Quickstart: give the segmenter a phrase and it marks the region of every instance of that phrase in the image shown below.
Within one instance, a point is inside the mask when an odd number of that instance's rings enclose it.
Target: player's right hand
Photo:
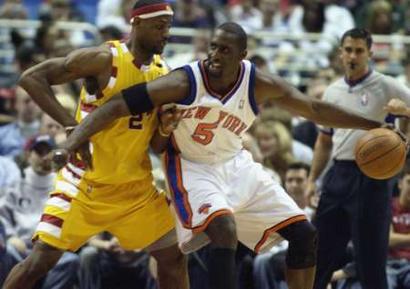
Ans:
[[[52,167],[54,171],[58,171],[64,167],[68,162],[70,157],[70,155],[69,151],[63,148],[58,148],[60,149],[55,149],[51,151],[50,156],[52,163]]]
[[[175,104],[167,104],[162,106],[159,113],[160,117],[160,124],[162,127],[162,131],[166,133],[166,134],[170,134],[177,128],[178,124],[182,117],[182,114],[180,110],[178,110]]]
[[[76,158],[77,161],[81,162],[85,165],[85,169],[88,169],[93,170],[92,156],[90,148],[90,144],[88,141],[84,143],[74,152],[73,156]],[[77,157],[78,155],[80,158],[79,160]]]
[[[60,148],[56,149],[51,152],[51,159],[53,168],[56,172],[61,169],[70,161],[74,163],[75,165],[79,166],[83,169],[93,169],[92,157],[89,146],[90,146],[89,142],[86,142],[80,146],[76,151],[72,152],[65,148],[64,143],[60,144]]]

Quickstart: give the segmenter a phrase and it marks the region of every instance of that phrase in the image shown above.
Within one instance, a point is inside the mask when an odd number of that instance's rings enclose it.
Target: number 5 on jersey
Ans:
[[[219,123],[199,123],[191,137],[195,141],[203,145],[208,145],[212,140],[215,134],[211,131],[214,129],[218,126]]]
[[[212,130],[217,128],[220,123],[224,120],[227,115],[227,113],[222,111],[220,111],[219,117],[217,121],[213,123],[199,123],[196,128],[194,132],[191,136],[193,140],[203,145],[207,145],[212,141],[214,137],[214,133]]]

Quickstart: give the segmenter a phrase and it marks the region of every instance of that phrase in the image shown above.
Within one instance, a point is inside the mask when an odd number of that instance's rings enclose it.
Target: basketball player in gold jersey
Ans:
[[[41,220],[32,239],[36,241],[31,255],[13,268],[4,285],[3,289],[29,289],[55,265],[64,251],[76,251],[93,236],[106,230],[116,237],[123,248],[129,250],[146,248],[157,261],[160,289],[188,289],[186,261],[177,246],[173,218],[169,210],[165,196],[157,191],[153,184],[148,150],[150,143],[158,150],[164,146],[172,129],[172,123],[158,124],[157,110],[135,116],[120,118],[109,127],[91,139],[90,146],[91,154],[81,154],[82,158],[92,158],[93,169],[87,170],[81,161],[72,160],[59,172],[54,189],[47,202]],[[140,0],[133,6],[132,17],[132,29],[129,40],[125,42],[112,41],[95,48],[78,49],[65,57],[48,60],[26,71],[21,78],[20,84],[40,106],[44,111],[69,130],[79,122],[90,112],[107,101],[122,90],[138,83],[147,82],[167,73],[167,69],[160,56],[167,41],[173,13],[171,7],[163,0]],[[77,113],[76,120],[58,103],[50,86],[75,80],[85,78]],[[172,121],[176,120],[174,115],[167,118]]]

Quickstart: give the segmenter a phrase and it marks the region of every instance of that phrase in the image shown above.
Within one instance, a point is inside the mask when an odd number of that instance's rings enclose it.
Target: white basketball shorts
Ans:
[[[207,226],[215,217],[226,214],[233,214],[237,225],[238,239],[251,249],[258,253],[268,250],[283,238],[276,231],[293,223],[307,219],[305,214],[278,183],[265,171],[261,164],[254,162],[249,152],[243,150],[232,159],[225,162],[212,165],[192,162],[181,158],[179,154],[166,153],[164,159],[165,170],[174,211],[177,217],[176,225],[179,244],[182,251],[188,253],[196,250],[209,243],[209,239],[204,232]]]

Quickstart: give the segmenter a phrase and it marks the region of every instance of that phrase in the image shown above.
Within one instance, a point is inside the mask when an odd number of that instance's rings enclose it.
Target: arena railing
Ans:
[[[0,73],[11,73],[15,70],[12,61],[14,57],[14,48],[11,43],[10,32],[13,29],[17,29],[26,39],[32,39],[35,35],[35,30],[41,26],[41,21],[34,20],[0,19]],[[84,22],[70,22],[60,21],[55,23],[56,27],[64,31],[80,31],[84,32],[86,36],[83,46],[89,46],[99,44],[101,41],[101,37],[98,28],[92,24]]]
[[[33,31],[41,25],[41,22],[37,20],[22,20],[0,19],[0,62],[1,66],[0,71],[11,71],[13,68],[12,63],[3,62],[3,59],[9,59],[14,56],[14,52],[13,48],[10,44],[10,36],[3,32],[12,29],[17,29],[30,38],[34,37]],[[274,47],[266,47],[260,45],[261,41],[285,41],[295,42],[304,40],[313,41],[323,40],[324,36],[319,33],[306,33],[297,35],[272,33],[267,31],[258,31],[250,34],[251,38],[255,39],[259,42],[258,47],[254,48],[255,52],[261,51],[262,53],[268,51],[269,52],[275,49]],[[101,40],[98,28],[93,24],[82,22],[56,22],[57,27],[63,30],[70,31],[82,31],[90,36],[84,46],[97,45]],[[374,43],[383,43],[392,44],[392,47],[401,47],[410,46],[410,36],[396,35],[374,35]],[[192,45],[190,41],[180,43],[168,43],[166,52],[172,54],[192,52]],[[182,37],[186,39],[191,39],[198,34],[198,30],[190,28],[171,28],[171,36],[175,36]],[[315,70],[315,67],[307,67],[302,63],[285,63],[287,71],[293,72]],[[297,48],[288,53],[289,58],[307,53],[303,49]],[[334,45],[337,45],[338,39],[326,39]]]

